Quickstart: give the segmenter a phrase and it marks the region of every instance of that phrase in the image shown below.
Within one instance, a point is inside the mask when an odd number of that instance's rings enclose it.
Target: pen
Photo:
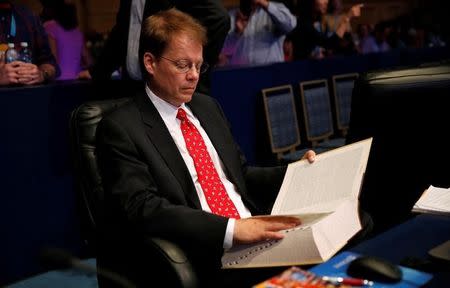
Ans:
[[[365,280],[366,279],[353,278],[333,277],[328,276],[324,276],[323,275],[322,280],[328,282],[336,283],[353,286],[373,286],[373,281]]]

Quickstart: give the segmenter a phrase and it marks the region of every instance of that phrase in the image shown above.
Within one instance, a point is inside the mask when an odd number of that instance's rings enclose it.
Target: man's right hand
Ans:
[[[244,15],[241,11],[238,11],[236,17],[235,26],[235,30],[237,34],[242,34],[247,26],[249,18],[249,17]]]
[[[0,85],[4,85],[17,84],[19,83],[19,76],[17,73],[19,69],[19,62],[16,61],[11,63],[6,64],[4,61],[4,53],[0,58]]]
[[[91,74],[90,74],[89,70],[85,69],[87,70],[84,70],[80,71],[77,77],[78,79],[83,80],[91,80],[92,78]]]
[[[291,229],[301,224],[300,219],[290,216],[256,216],[253,217],[236,220],[235,227],[234,226],[233,244],[246,244],[258,242],[266,240],[276,240],[284,238],[284,234],[280,232],[282,230]]]

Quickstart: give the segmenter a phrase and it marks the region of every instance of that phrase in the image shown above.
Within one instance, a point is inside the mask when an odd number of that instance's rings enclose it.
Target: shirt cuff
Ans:
[[[228,249],[232,247],[233,242],[234,228],[236,219],[232,218],[229,218],[227,225],[223,246],[224,249]]]

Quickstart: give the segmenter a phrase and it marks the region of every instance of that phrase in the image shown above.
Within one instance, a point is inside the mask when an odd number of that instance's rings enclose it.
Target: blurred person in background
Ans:
[[[364,54],[375,52],[377,48],[376,47],[376,42],[369,25],[367,24],[359,24],[357,29],[358,41],[358,45],[357,45],[359,53]]]
[[[63,80],[77,79],[80,72],[89,66],[91,62],[88,51],[86,47],[83,34],[78,27],[77,14],[75,4],[66,4],[64,1],[55,6],[54,20],[50,20],[44,23],[44,27],[48,35],[50,47],[58,63],[61,70],[61,75],[56,79]]]
[[[322,31],[326,31],[329,36],[336,32],[341,22],[342,23],[346,23],[345,31],[339,42],[339,45],[333,49],[329,49],[328,52],[329,55],[352,55],[357,53],[357,49],[353,37],[352,33],[352,29],[350,21],[346,21],[347,14],[345,13],[343,5],[341,0],[331,0],[328,4],[327,12],[324,16],[322,22]]]
[[[359,49],[360,53],[365,54],[383,52],[389,51],[391,48],[387,40],[389,35],[390,30],[387,22],[381,22],[376,24],[372,33],[369,25],[360,24],[358,28],[359,42]]]
[[[294,59],[299,60],[309,58],[320,59],[326,56],[328,50],[338,50],[342,44],[343,38],[345,42],[344,34],[348,30],[349,24],[352,18],[360,16],[363,4],[357,4],[352,6],[343,16],[339,17],[339,23],[336,23],[335,31],[324,31],[323,20],[328,10],[328,0],[303,0],[299,3],[298,10],[298,23],[291,36],[292,37],[294,52]]]
[[[239,8],[234,9],[229,12],[231,23],[231,29],[228,34],[221,53],[220,62],[221,65],[237,65],[260,64],[265,64],[285,61],[283,47],[286,35],[294,29],[297,22],[295,17],[284,4],[265,0],[241,0]]]
[[[34,14],[30,9],[7,0],[0,0],[0,51],[0,85],[32,85],[41,83],[52,80],[59,74],[59,69],[55,59],[49,47],[47,35],[38,16]],[[6,63],[5,58],[5,52],[7,47],[7,43],[14,43],[16,50],[20,53],[21,42],[26,42],[31,53],[31,63],[23,62],[18,59],[10,63]]]

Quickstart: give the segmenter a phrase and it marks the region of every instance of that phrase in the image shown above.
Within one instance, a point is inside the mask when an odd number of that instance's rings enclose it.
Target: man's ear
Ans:
[[[143,56],[143,60],[144,66],[147,72],[151,75],[155,74],[154,73],[154,67],[156,60],[156,59],[153,55],[153,54],[149,52],[145,52]]]

